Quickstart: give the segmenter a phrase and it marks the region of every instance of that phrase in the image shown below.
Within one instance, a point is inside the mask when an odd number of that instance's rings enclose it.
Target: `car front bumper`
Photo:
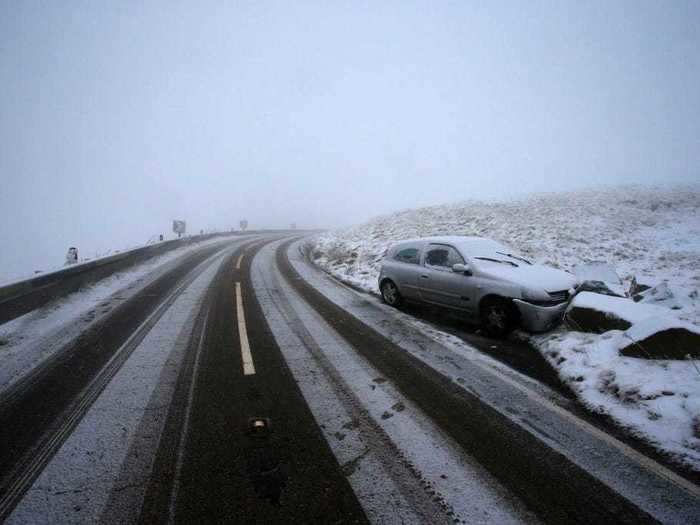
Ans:
[[[548,330],[560,322],[568,305],[568,301],[554,306],[539,306],[517,299],[512,299],[519,311],[521,319],[521,326],[528,331],[533,332],[543,332]]]

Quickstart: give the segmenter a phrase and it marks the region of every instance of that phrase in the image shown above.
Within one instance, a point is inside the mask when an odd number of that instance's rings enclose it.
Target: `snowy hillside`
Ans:
[[[375,294],[380,261],[387,247],[399,239],[444,234],[487,236],[511,246],[539,262],[570,270],[577,264],[600,261],[614,265],[627,286],[634,276],[641,283],[656,285],[664,282],[664,300],[654,302],[672,319],[677,317],[700,326],[700,186],[670,188],[618,188],[543,195],[517,201],[496,203],[468,202],[405,211],[378,218],[357,227],[323,234],[314,241],[312,251],[316,263],[341,280]],[[592,411],[608,415],[621,426],[688,467],[700,471],[700,367],[696,361],[645,360],[621,356],[617,350],[628,334],[617,329],[601,335],[569,331],[561,326],[552,332],[534,336],[520,334],[537,348],[584,405]]]
[[[511,246],[539,262],[566,269],[583,262],[602,261],[612,263],[626,282],[636,276],[641,283],[656,284],[666,280],[674,293],[679,317],[700,325],[700,186],[669,188],[630,187],[541,195],[518,201],[492,203],[468,202],[435,206],[387,215],[346,230],[326,233],[317,238],[313,252],[316,263],[338,278],[368,291],[377,292],[377,279],[381,257],[388,246],[397,240],[432,235],[474,235],[490,237]]]

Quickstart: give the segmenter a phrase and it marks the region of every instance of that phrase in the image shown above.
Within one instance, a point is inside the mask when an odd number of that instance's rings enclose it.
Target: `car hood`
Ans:
[[[531,288],[535,288],[549,292],[567,290],[576,286],[577,280],[575,276],[564,271],[538,264],[513,266],[503,264],[486,262],[485,264],[478,263],[476,266],[478,273],[482,276],[505,281],[525,287]]]

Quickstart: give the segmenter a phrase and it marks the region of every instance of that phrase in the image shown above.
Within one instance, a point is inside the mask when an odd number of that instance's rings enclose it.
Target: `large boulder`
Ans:
[[[602,333],[612,330],[626,330],[636,323],[647,318],[668,315],[668,310],[659,306],[637,303],[627,298],[617,297],[590,292],[580,292],[574,297],[565,313],[564,320],[571,330],[594,333]]]
[[[700,358],[700,329],[694,325],[675,319],[667,317],[652,317],[636,323],[624,333],[624,337],[620,339],[621,343],[619,351],[623,356],[650,359],[684,359],[689,358],[696,359]]]

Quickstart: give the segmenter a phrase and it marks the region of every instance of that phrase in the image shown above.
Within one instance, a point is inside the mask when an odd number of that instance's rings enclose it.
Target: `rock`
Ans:
[[[638,302],[651,303],[658,303],[670,300],[674,298],[674,294],[665,282],[653,287],[647,287],[647,289],[635,294],[634,295],[633,299]]]
[[[651,286],[643,283],[640,283],[636,277],[633,277],[629,287],[627,295],[635,300],[635,303],[642,298],[638,299],[635,297],[647,290],[651,288]]]
[[[644,304],[638,304],[627,298],[617,297],[590,292],[580,292],[574,297],[566,311],[564,319],[571,330],[594,333],[602,333],[612,330],[627,330],[635,323],[650,317],[666,316],[668,312],[665,308]]]
[[[689,357],[693,359],[700,359],[700,329],[689,323],[667,317],[653,317],[637,323],[624,333],[619,351],[622,356],[649,359],[685,359]]]

